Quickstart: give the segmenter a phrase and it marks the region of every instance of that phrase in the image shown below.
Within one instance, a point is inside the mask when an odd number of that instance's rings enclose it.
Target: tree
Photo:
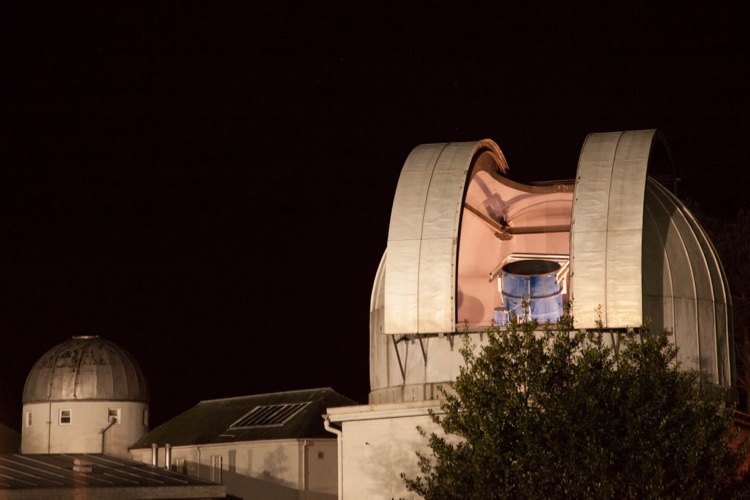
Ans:
[[[569,318],[553,329],[536,330],[536,323],[512,321],[506,331],[491,327],[486,333],[488,341],[482,348],[472,344],[467,335],[462,352],[465,363],[450,391],[445,391],[441,414],[431,413],[432,420],[441,426],[446,435],[428,434],[420,428],[431,450],[431,455],[417,453],[422,476],[410,478],[402,474],[408,489],[428,499],[555,498],[722,498],[747,497],[749,480],[742,467],[749,450],[746,441],[736,447],[737,437],[732,424],[732,410],[718,390],[700,382],[698,373],[681,371],[675,360],[677,349],[670,344],[666,333],[624,334],[617,352],[604,342],[609,334],[601,331],[573,332]]]

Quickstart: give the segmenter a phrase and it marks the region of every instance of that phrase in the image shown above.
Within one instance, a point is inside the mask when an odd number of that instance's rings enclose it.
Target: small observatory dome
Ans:
[[[23,416],[21,450],[23,454],[44,453],[105,453],[128,457],[128,448],[148,431],[149,393],[145,377],[138,364],[128,352],[111,342],[95,336],[77,336],[47,351],[36,363],[27,378],[23,394]]]
[[[28,375],[23,394],[23,403],[55,401],[108,400],[148,402],[149,396],[146,380],[138,364],[127,351],[113,343],[95,336],[77,336],[51,349],[38,360]]]

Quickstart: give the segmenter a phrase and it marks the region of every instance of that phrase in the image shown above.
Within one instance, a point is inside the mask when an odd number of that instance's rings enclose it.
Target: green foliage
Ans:
[[[745,444],[734,450],[728,444],[737,438],[732,425],[732,409],[724,404],[721,394],[702,385],[696,373],[679,371],[675,361],[676,351],[665,334],[624,334],[617,353],[604,342],[610,333],[572,331],[570,321],[536,332],[536,323],[512,322],[507,331],[494,328],[487,330],[487,343],[482,347],[472,345],[467,334],[462,352],[465,364],[442,405],[442,413],[431,415],[446,435],[421,433],[427,438],[432,455],[418,454],[421,475],[413,478],[402,475],[409,490],[429,499],[554,498],[726,498],[747,496],[748,482],[740,467],[748,452]]]

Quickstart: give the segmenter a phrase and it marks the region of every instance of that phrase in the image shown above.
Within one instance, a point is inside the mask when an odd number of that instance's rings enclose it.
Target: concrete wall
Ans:
[[[343,500],[373,499],[415,499],[420,497],[406,490],[401,472],[412,478],[419,474],[417,451],[430,454],[426,439],[419,435],[417,425],[429,432],[441,433],[441,429],[432,422],[428,414],[428,409],[438,410],[439,402],[435,401],[431,405],[425,402],[335,408],[329,409],[329,416],[332,422],[342,428],[342,454]]]
[[[172,447],[172,469],[197,477],[218,482],[225,486],[228,495],[246,499],[257,498],[323,500],[334,500],[337,496],[337,444],[335,439],[317,439],[313,440],[277,440],[191,446]],[[151,450],[137,449],[130,452],[131,459],[151,464]],[[158,451],[158,463],[160,467],[165,467],[165,449],[162,445]],[[220,474],[214,469],[219,463],[221,468]]]
[[[74,401],[64,402],[31,403],[24,405],[22,416],[22,435],[21,452],[25,454],[45,453],[106,453],[119,456],[128,457],[128,448],[149,430],[144,421],[144,413],[148,408],[148,403],[118,401],[114,402],[100,401]],[[102,435],[101,431],[109,425],[109,409],[120,409],[119,422],[112,426]],[[60,424],[60,410],[71,410],[71,424]],[[32,419],[29,423],[29,413]]]

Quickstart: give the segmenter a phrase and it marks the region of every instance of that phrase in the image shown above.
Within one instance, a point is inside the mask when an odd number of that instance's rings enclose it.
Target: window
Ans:
[[[26,426],[29,427],[32,425],[32,413],[30,412],[26,412],[26,418],[25,423],[26,421]]]
[[[149,424],[149,420],[148,409],[144,409],[143,412],[143,425],[147,428]]]
[[[267,426],[281,426],[303,410],[310,402],[303,403],[272,405],[259,406],[254,408],[244,416],[232,424],[229,428],[269,427]]]
[[[72,420],[72,411],[69,409],[60,409],[59,412],[59,425],[67,425],[71,424]]]
[[[108,422],[113,422],[117,424],[120,424],[120,409],[110,409],[112,408],[108,409]]]
[[[210,472],[210,481],[221,484],[222,480],[222,456],[218,455],[211,455],[210,458],[210,465],[211,463]]]

